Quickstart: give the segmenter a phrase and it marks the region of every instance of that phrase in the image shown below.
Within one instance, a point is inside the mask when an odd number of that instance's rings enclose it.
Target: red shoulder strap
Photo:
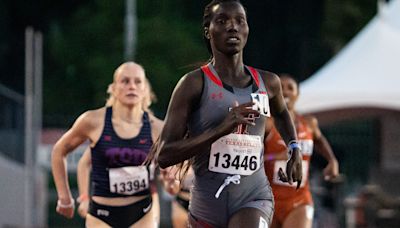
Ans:
[[[259,78],[259,74],[257,70],[252,67],[248,66],[247,66],[250,71],[251,74],[258,88],[260,83]]]
[[[205,65],[201,67],[202,70],[206,76],[216,84],[221,87],[223,87],[222,81],[209,69],[208,65]]]

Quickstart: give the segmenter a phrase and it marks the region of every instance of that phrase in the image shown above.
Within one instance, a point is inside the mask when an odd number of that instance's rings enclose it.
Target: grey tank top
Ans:
[[[261,162],[261,167],[251,175],[247,176],[240,176],[240,184],[230,184],[224,188],[217,199],[216,193],[220,191],[221,185],[233,175],[228,174],[213,172],[208,169],[210,151],[205,151],[195,156],[192,165],[195,175],[190,204],[189,208],[191,214],[197,218],[205,221],[218,227],[226,227],[230,216],[248,203],[261,200],[273,201],[272,192],[264,171],[264,162]],[[204,77],[204,84],[200,102],[197,110],[192,113],[188,126],[190,136],[196,136],[219,125],[225,118],[236,101],[240,104],[246,103],[251,101],[251,93],[267,94],[265,85],[258,71],[251,67],[245,66],[246,72],[252,76],[252,84],[245,88],[234,88],[223,83],[211,64],[201,67]],[[264,139],[266,117],[261,114],[259,118],[255,118],[255,126],[245,126],[241,130],[251,135],[257,135]],[[265,213],[269,213],[268,208],[261,208]],[[260,155],[261,161],[263,161],[263,149]]]
[[[253,67],[245,66],[246,71],[252,76],[252,84],[245,88],[238,88],[232,87],[223,83],[216,72],[211,63],[201,68],[204,76],[204,85],[199,107],[192,115],[188,127],[191,136],[195,136],[200,134],[219,125],[229,113],[229,109],[233,106],[236,100],[240,105],[251,101],[250,93],[259,93],[266,94],[266,87],[259,73]],[[208,172],[209,151],[206,153],[202,153],[194,157],[193,167],[196,175],[200,175],[201,176]],[[255,118],[255,126],[243,126],[245,127],[244,131],[251,135],[258,135],[264,140],[265,128],[265,116],[260,115],[260,117]]]

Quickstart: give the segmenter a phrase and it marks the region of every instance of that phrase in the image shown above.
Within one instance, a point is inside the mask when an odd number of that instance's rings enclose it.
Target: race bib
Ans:
[[[132,167],[110,168],[109,171],[110,192],[115,193],[126,195],[131,195],[149,188],[149,174],[146,166],[130,166]]]
[[[279,178],[278,174],[279,168],[282,168],[283,171],[286,172],[286,167],[287,161],[285,160],[276,160],[274,164],[274,170],[273,183],[278,185],[296,188],[298,186],[295,184],[290,185],[289,183],[280,181]],[[308,164],[309,164],[307,161],[303,160],[302,163],[302,182],[300,186],[301,188],[304,187],[307,181],[308,168]]]
[[[301,152],[304,157],[304,155],[307,156],[311,156],[313,152],[313,140],[309,139],[307,140],[299,140],[300,148],[301,148]]]
[[[261,164],[262,144],[260,136],[240,134],[230,134],[220,138],[212,144],[210,154],[208,167],[210,171],[215,172],[236,175],[236,174],[243,175],[247,176],[252,174],[259,169]]]
[[[252,102],[254,102],[254,104],[252,107],[253,110],[256,110],[260,112],[260,114],[265,116],[270,117],[270,111],[268,95],[265,93],[266,94],[255,93],[251,93]]]

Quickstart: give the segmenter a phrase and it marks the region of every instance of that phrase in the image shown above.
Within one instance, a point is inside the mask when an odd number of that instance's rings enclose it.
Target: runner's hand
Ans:
[[[296,190],[297,188],[298,190],[301,185],[302,179],[302,158],[299,148],[294,148],[291,156],[287,163],[286,168],[286,175],[281,168],[279,169],[278,174],[280,180],[284,182],[288,182],[292,186],[293,182],[297,182],[297,185]]]
[[[172,195],[177,195],[180,189],[180,182],[176,175],[177,175],[178,169],[176,166],[171,166],[164,169],[160,169],[160,178],[163,185],[165,191]]]
[[[237,126],[241,124],[254,125],[254,121],[253,123],[248,117],[251,113],[257,116],[259,115],[259,111],[251,109],[253,108],[254,102],[249,102],[242,104],[239,105],[237,101],[235,101],[232,108],[224,120],[219,127],[220,127],[220,131],[225,135],[226,135],[233,132],[233,131]]]
[[[75,206],[74,201],[71,197],[70,199],[60,199],[57,201],[56,212],[60,214],[67,218],[72,218],[74,214]]]
[[[324,169],[323,171],[324,177],[325,180],[328,181],[335,179],[339,174],[339,166],[337,160],[331,160]]]
[[[88,211],[89,205],[89,200],[85,200],[81,202],[80,202],[79,206],[77,212],[78,210],[78,214],[83,218],[87,218],[86,217]]]

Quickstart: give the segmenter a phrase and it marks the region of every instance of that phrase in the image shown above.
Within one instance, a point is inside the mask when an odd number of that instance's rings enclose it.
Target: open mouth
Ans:
[[[285,97],[284,99],[287,105],[290,101],[290,99],[288,97]]]
[[[227,39],[227,43],[234,44],[236,44],[240,42],[240,39],[237,37],[230,37]]]

